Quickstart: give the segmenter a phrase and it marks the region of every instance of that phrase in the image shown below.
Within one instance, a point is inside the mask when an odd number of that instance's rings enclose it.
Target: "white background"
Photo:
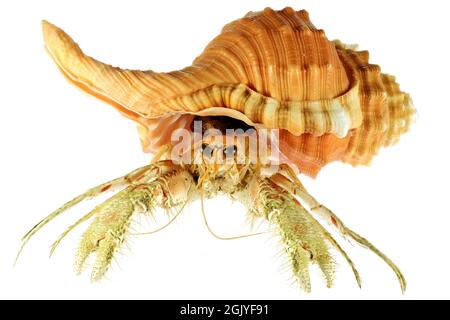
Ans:
[[[385,298],[400,299],[423,298],[449,298],[449,162],[450,112],[449,95],[448,1],[172,1],[2,1],[0,5],[0,106],[1,171],[0,232],[0,298],[265,298],[282,299]],[[103,61],[122,67],[166,71],[182,68],[190,63],[225,24],[252,10],[260,10],[267,6],[280,9],[287,5],[308,10],[314,25],[325,30],[329,39],[338,38],[347,43],[359,43],[361,49],[371,50],[371,61],[382,66],[383,71],[396,75],[403,90],[411,93],[419,114],[417,124],[394,147],[382,150],[371,166],[354,168],[338,162],[326,167],[315,180],[304,177],[304,183],[317,198],[330,207],[351,227],[367,237],[398,264],[408,280],[408,291],[402,297],[394,275],[384,263],[370,252],[340,239],[358,266],[363,279],[363,290],[358,289],[345,262],[336,254],[340,266],[335,287],[327,289],[317,270],[313,270],[313,292],[307,295],[293,285],[288,266],[280,256],[281,248],[273,236],[265,236],[222,242],[212,237],[203,225],[199,203],[194,203],[171,227],[151,236],[133,238],[104,281],[91,285],[88,273],[76,277],[72,271],[72,259],[81,233],[88,225],[83,225],[67,237],[52,259],[48,260],[48,247],[64,228],[77,219],[93,205],[92,201],[69,212],[44,228],[29,244],[15,269],[12,264],[22,235],[46,214],[85,189],[125,173],[148,162],[151,156],[142,153],[134,124],[107,105],[84,94],[66,82],[44,51],[40,27],[40,19],[46,19],[68,31],[87,53]],[[248,232],[244,208],[225,199],[213,199],[206,203],[211,226],[220,234],[231,236]],[[153,223],[142,224],[141,230],[155,228]]]

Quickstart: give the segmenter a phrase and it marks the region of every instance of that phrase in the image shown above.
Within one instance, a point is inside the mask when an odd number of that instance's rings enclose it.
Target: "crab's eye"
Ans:
[[[213,149],[210,145],[203,143],[202,146],[202,151],[205,156],[210,157],[211,157]]]
[[[228,146],[223,150],[224,154],[228,157],[233,157],[237,152],[237,147],[234,145],[230,146]]]

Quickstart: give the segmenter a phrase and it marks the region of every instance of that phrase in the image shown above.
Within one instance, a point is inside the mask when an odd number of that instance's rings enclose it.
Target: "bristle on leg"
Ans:
[[[284,174],[279,173],[270,178],[271,180],[286,191],[299,197],[306,205],[312,213],[328,222],[333,227],[345,238],[350,238],[362,246],[370,250],[380,257],[394,272],[397,277],[402,293],[404,293],[406,289],[406,280],[399,268],[395,265],[393,261],[366,239],[347,227],[338,216],[325,206],[318,202],[306,189],[297,177],[288,167],[283,167]],[[353,264],[345,254],[345,256],[354,270],[355,276],[360,284],[359,276],[354,268]]]
[[[139,169],[127,175],[98,186],[91,189],[67,203],[42,220],[24,237],[21,249],[31,237],[45,225],[63,212],[89,197],[95,196],[107,190],[114,189],[120,186],[126,186],[123,190],[114,195],[77,221],[61,234],[51,247],[51,255],[70,231],[85,221],[95,218],[83,235],[79,245],[75,260],[75,270],[78,274],[84,269],[87,259],[95,253],[95,261],[92,269],[91,280],[96,281],[101,279],[108,270],[115,255],[124,243],[126,238],[130,234],[129,229],[133,216],[137,213],[151,214],[158,207],[169,211],[173,208],[182,207],[191,199],[192,186],[195,186],[192,175],[184,169],[170,162],[163,160]]]
[[[268,179],[262,178],[255,178],[250,183],[249,189],[251,208],[251,213],[259,217],[263,217],[278,227],[278,232],[284,245],[287,254],[289,258],[294,276],[299,282],[302,289],[308,292],[311,291],[311,284],[309,272],[309,268],[312,263],[317,264],[321,270],[324,276],[328,287],[333,286],[335,271],[335,262],[329,251],[329,246],[326,241],[329,240],[322,230],[311,216],[292,195],[277,186]]]

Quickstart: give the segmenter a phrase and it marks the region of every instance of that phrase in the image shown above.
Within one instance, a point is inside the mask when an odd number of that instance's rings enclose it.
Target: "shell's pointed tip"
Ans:
[[[55,26],[46,20],[45,19],[41,21],[42,29],[44,32],[45,33],[49,30],[54,28]]]
[[[42,20],[41,25],[42,23],[42,30],[44,43],[47,51],[52,52],[52,56],[57,56],[57,51],[61,54],[60,58],[64,55],[66,50],[73,49],[73,40],[61,29],[55,25],[51,23],[46,20]]]
[[[55,25],[51,23],[46,20],[42,20],[41,25],[42,25],[42,29],[44,36],[45,39],[47,39],[52,36],[61,36],[65,34],[65,32],[61,29]]]
[[[42,26],[42,30],[44,37],[45,40],[47,40],[50,35],[57,30],[59,29],[54,25],[46,20],[42,20],[41,24]]]

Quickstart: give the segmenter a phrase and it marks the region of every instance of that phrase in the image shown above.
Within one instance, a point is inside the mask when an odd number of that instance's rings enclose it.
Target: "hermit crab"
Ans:
[[[102,278],[107,271],[114,256],[129,235],[130,222],[139,214],[150,215],[158,208],[166,209],[172,222],[189,202],[224,194],[245,204],[250,217],[268,221],[279,237],[291,266],[294,277],[305,291],[311,290],[309,270],[310,264],[318,264],[329,288],[333,285],[336,263],[330,252],[334,250],[342,255],[350,266],[359,286],[361,278],[351,259],[318,219],[324,219],[340,234],[371,250],[385,261],[395,273],[404,292],[407,282],[394,263],[366,239],[350,229],[331,211],[309,194],[298,178],[299,173],[315,177],[322,167],[333,161],[340,161],[356,165],[368,164],[381,147],[392,145],[407,131],[415,113],[409,95],[401,91],[393,76],[381,73],[379,66],[369,63],[369,53],[337,41],[329,41],[324,32],[312,24],[306,11],[295,11],[290,7],[277,12],[268,8],[260,12],[250,12],[242,18],[227,24],[190,66],[178,71],[159,73],[151,71],[125,70],[102,63],[84,54],[75,42],[62,30],[47,22],[43,21],[43,32],[47,51],[65,77],[77,87],[115,107],[121,114],[137,123],[143,150],[154,154],[151,163],[123,176],[92,188],[62,206],[41,221],[24,236],[20,252],[32,236],[54,218],[85,199],[113,190],[119,191],[70,226],[53,244],[52,252],[64,237],[79,224],[92,218],[92,222],[83,235],[75,259],[75,269],[80,273],[90,256],[95,256],[91,277],[94,281]]]

